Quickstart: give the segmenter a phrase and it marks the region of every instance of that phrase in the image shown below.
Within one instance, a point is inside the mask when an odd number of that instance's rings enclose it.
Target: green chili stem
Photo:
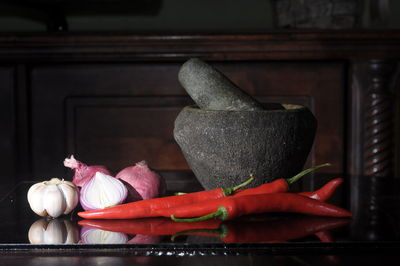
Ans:
[[[224,196],[229,196],[233,194],[236,191],[241,188],[246,186],[247,185],[255,179],[253,175],[251,174],[250,173],[250,178],[244,182],[234,187],[228,188],[222,188],[222,190],[224,194]]]
[[[203,216],[190,218],[176,218],[172,213],[171,216],[170,216],[173,221],[180,222],[195,222],[209,220],[215,218],[215,219],[218,218],[222,220],[226,220],[228,217],[228,212],[224,206],[219,206],[221,207],[218,207],[217,211],[211,213]]]
[[[287,181],[288,185],[290,185],[294,183],[300,179],[300,178],[309,173],[315,170],[326,166],[330,166],[332,164],[328,163],[324,163],[324,164],[319,165],[306,169],[302,171],[296,175],[290,178],[286,179],[286,183]]]
[[[222,193],[223,191],[224,196],[229,196],[233,194],[234,192],[243,187],[247,185],[255,179],[253,175],[251,174],[250,173],[250,178],[244,182],[234,187],[228,188],[222,188]],[[188,193],[181,192],[177,192],[173,194],[176,196],[187,194]]]

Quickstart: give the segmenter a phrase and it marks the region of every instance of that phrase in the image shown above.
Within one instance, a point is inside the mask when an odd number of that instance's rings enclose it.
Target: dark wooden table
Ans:
[[[32,244],[28,233],[34,223],[41,219],[32,212],[27,204],[26,193],[32,182],[21,182],[10,192],[2,195],[0,203],[3,217],[0,223],[0,265],[89,265],[110,264],[123,265],[128,264],[151,265],[282,265],[361,265],[377,265],[383,263],[390,265],[390,260],[397,258],[400,250],[400,199],[398,179],[378,177],[353,176],[346,181],[329,201],[351,210],[354,216],[346,223],[331,226],[329,230],[323,230],[327,224],[332,224],[335,219],[331,218],[289,214],[267,214],[247,216],[236,221],[224,223],[228,231],[238,227],[241,231],[256,232],[257,237],[241,242],[239,236],[233,243],[225,243],[218,230],[206,235],[202,234],[181,235],[172,241],[170,235],[161,236],[151,243],[143,243],[129,244],[125,243],[111,244],[100,240],[95,243],[79,238],[72,244],[57,243],[53,244],[40,243]],[[75,215],[65,217],[76,231],[82,233],[85,229],[77,224],[81,219]],[[321,175],[313,177],[318,186],[333,177],[330,175]],[[281,238],[276,239],[270,236],[280,230]],[[317,238],[321,229],[326,237]],[[127,235],[127,239],[131,239],[138,235]]]

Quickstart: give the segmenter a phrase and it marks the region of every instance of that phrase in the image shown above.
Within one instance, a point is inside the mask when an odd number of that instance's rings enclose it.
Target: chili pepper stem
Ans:
[[[223,191],[224,196],[229,196],[233,194],[234,192],[243,187],[247,185],[255,179],[253,175],[254,174],[250,174],[250,178],[244,182],[234,187],[226,188],[222,188],[222,193]],[[187,194],[188,193],[181,192],[177,192],[173,194],[176,196]]]
[[[304,170],[294,176],[290,178],[286,179],[286,183],[287,181],[288,185],[290,185],[298,181],[300,178],[309,173],[316,170],[317,169],[327,166],[329,166],[332,164],[328,163],[324,163]]]
[[[170,216],[173,221],[180,222],[195,222],[209,220],[214,218],[217,219],[226,220],[228,217],[228,212],[224,206],[219,206],[221,207],[218,207],[217,211],[214,212],[203,216],[191,218],[178,218],[173,215],[175,214],[171,214],[171,216]]]
[[[246,186],[247,185],[255,179],[253,175],[251,174],[250,173],[250,178],[244,182],[234,187],[226,188],[222,188],[223,193],[225,196],[229,196],[233,194],[236,191],[241,188]]]

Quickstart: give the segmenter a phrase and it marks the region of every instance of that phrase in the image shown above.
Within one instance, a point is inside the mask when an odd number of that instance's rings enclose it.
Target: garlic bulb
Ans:
[[[33,223],[30,228],[28,233],[28,237],[31,244],[74,244],[79,242],[79,231],[76,225],[65,219],[58,219],[48,220],[43,218]]]
[[[82,207],[86,210],[91,210],[102,209],[120,204],[126,199],[128,193],[127,189],[123,183],[119,180],[113,177],[100,172],[97,172],[94,177],[87,182],[82,188],[80,195],[80,202]]]
[[[54,218],[61,216],[61,215],[70,213],[77,205],[79,200],[78,189],[72,182],[61,180],[57,178],[53,178],[49,181],[46,181],[34,184],[30,188],[27,195],[28,201],[32,210],[40,216],[50,216]]]

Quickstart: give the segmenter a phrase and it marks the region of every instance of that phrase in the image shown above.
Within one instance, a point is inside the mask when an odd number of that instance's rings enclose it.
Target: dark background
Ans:
[[[354,15],[354,20],[348,19],[347,28],[352,25],[357,28],[400,28],[400,19],[398,15],[400,11],[400,2],[393,0],[321,0],[294,1],[290,0],[243,0],[231,1],[227,0],[215,1],[210,0],[198,1],[163,0],[144,0],[138,1],[116,0],[85,0],[81,1],[69,0],[1,0],[0,5],[0,32],[45,32],[50,20],[57,21],[65,20],[70,31],[179,31],[219,31],[268,30],[283,26],[276,23],[279,16],[276,12],[277,4],[292,12],[292,21],[297,20],[296,26],[304,28],[332,28],[336,26],[327,23],[329,15],[346,16]],[[317,18],[317,22],[313,24],[307,16]],[[302,1],[307,5],[301,5]]]

